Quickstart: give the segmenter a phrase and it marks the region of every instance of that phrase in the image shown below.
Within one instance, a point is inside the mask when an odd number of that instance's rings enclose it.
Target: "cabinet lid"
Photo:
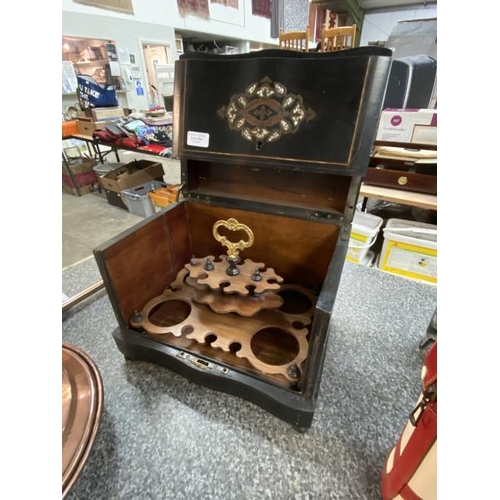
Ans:
[[[219,158],[236,162],[265,163],[293,167],[302,166],[320,171],[335,168],[361,173],[366,169],[377,126],[391,62],[391,50],[375,47],[363,47],[330,53],[305,53],[273,49],[234,55],[217,55],[201,53],[183,54],[176,63],[176,74],[174,116],[174,155],[184,158]]]

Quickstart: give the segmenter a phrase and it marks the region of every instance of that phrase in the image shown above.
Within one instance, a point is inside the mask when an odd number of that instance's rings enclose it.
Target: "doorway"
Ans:
[[[169,95],[170,91],[173,93],[173,74],[174,66],[172,57],[170,44],[147,43],[143,42],[142,44],[145,62],[146,62],[146,69],[148,84],[148,93],[150,97],[150,103],[156,106],[164,106],[163,95]],[[170,75],[172,78],[172,85],[170,89]]]

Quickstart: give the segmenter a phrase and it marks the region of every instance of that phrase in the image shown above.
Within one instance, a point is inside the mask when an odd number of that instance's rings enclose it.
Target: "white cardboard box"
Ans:
[[[388,109],[382,111],[376,138],[377,141],[412,142],[419,142],[418,138],[421,134],[414,134],[414,127],[420,125],[427,126],[426,133],[426,142],[429,143],[435,136],[437,141],[437,109]]]

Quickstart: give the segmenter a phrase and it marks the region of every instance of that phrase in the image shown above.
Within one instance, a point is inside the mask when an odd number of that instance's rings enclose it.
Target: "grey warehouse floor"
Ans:
[[[122,208],[109,204],[105,194],[97,191],[79,197],[63,192],[62,197],[62,265],[63,269],[92,257],[92,249],[144,219],[143,217],[133,214]]]
[[[418,397],[422,362],[418,346],[436,306],[436,288],[346,262],[342,275],[335,305],[315,415],[311,428],[301,435],[289,425],[246,400],[203,387],[166,368],[147,362],[126,360],[115,344],[112,333],[118,325],[105,289],[73,307],[62,318],[62,341],[77,347],[89,355],[99,368],[104,388],[103,412],[98,433],[83,471],[65,500],[331,500],[381,500],[381,474],[387,453],[396,442]],[[63,285],[69,296],[93,284],[100,278],[94,258],[63,270]]]
[[[79,197],[62,191],[62,269],[93,256],[92,249],[144,219],[143,217],[133,214],[122,208],[111,205],[108,201],[104,192],[95,191]],[[165,173],[164,181],[169,184],[175,184],[180,182],[180,166],[178,161],[125,151],[120,151],[119,162],[128,163],[135,159],[145,159],[151,161],[159,161],[163,164]],[[111,162],[119,161],[111,155],[105,159]]]

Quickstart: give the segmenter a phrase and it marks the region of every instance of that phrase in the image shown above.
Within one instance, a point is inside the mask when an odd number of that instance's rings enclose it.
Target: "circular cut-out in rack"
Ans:
[[[252,352],[258,360],[266,364],[279,366],[291,363],[296,358],[300,351],[300,346],[297,338],[286,331],[270,327],[266,327],[256,332],[251,338],[250,345]]]
[[[313,294],[310,290],[302,286],[294,284],[286,284],[281,286],[279,291],[275,292],[283,299],[283,304],[278,308],[282,313],[291,315],[304,314],[312,317],[314,314],[315,307],[317,300],[317,296]]]
[[[151,308],[148,315],[149,321],[156,326],[161,327],[167,327],[175,325],[185,320],[191,314],[191,306],[188,301],[174,299],[161,302]]]
[[[299,380],[301,373],[301,366],[306,359],[308,354],[308,343],[307,336],[308,330],[305,328],[292,328],[284,329],[274,324],[268,324],[267,326],[254,332],[249,341],[242,344],[241,349],[236,352],[236,356],[242,358],[246,358],[254,367],[267,374],[281,374],[289,380],[294,381]]]
[[[142,328],[149,333],[155,335],[162,335],[170,333],[177,337],[181,336],[183,332],[177,325],[184,325],[186,334],[186,329],[189,325],[189,319],[192,313],[192,307],[189,300],[176,296],[171,292],[166,291],[162,294],[150,300],[139,313],[133,315],[130,322],[133,327]]]

